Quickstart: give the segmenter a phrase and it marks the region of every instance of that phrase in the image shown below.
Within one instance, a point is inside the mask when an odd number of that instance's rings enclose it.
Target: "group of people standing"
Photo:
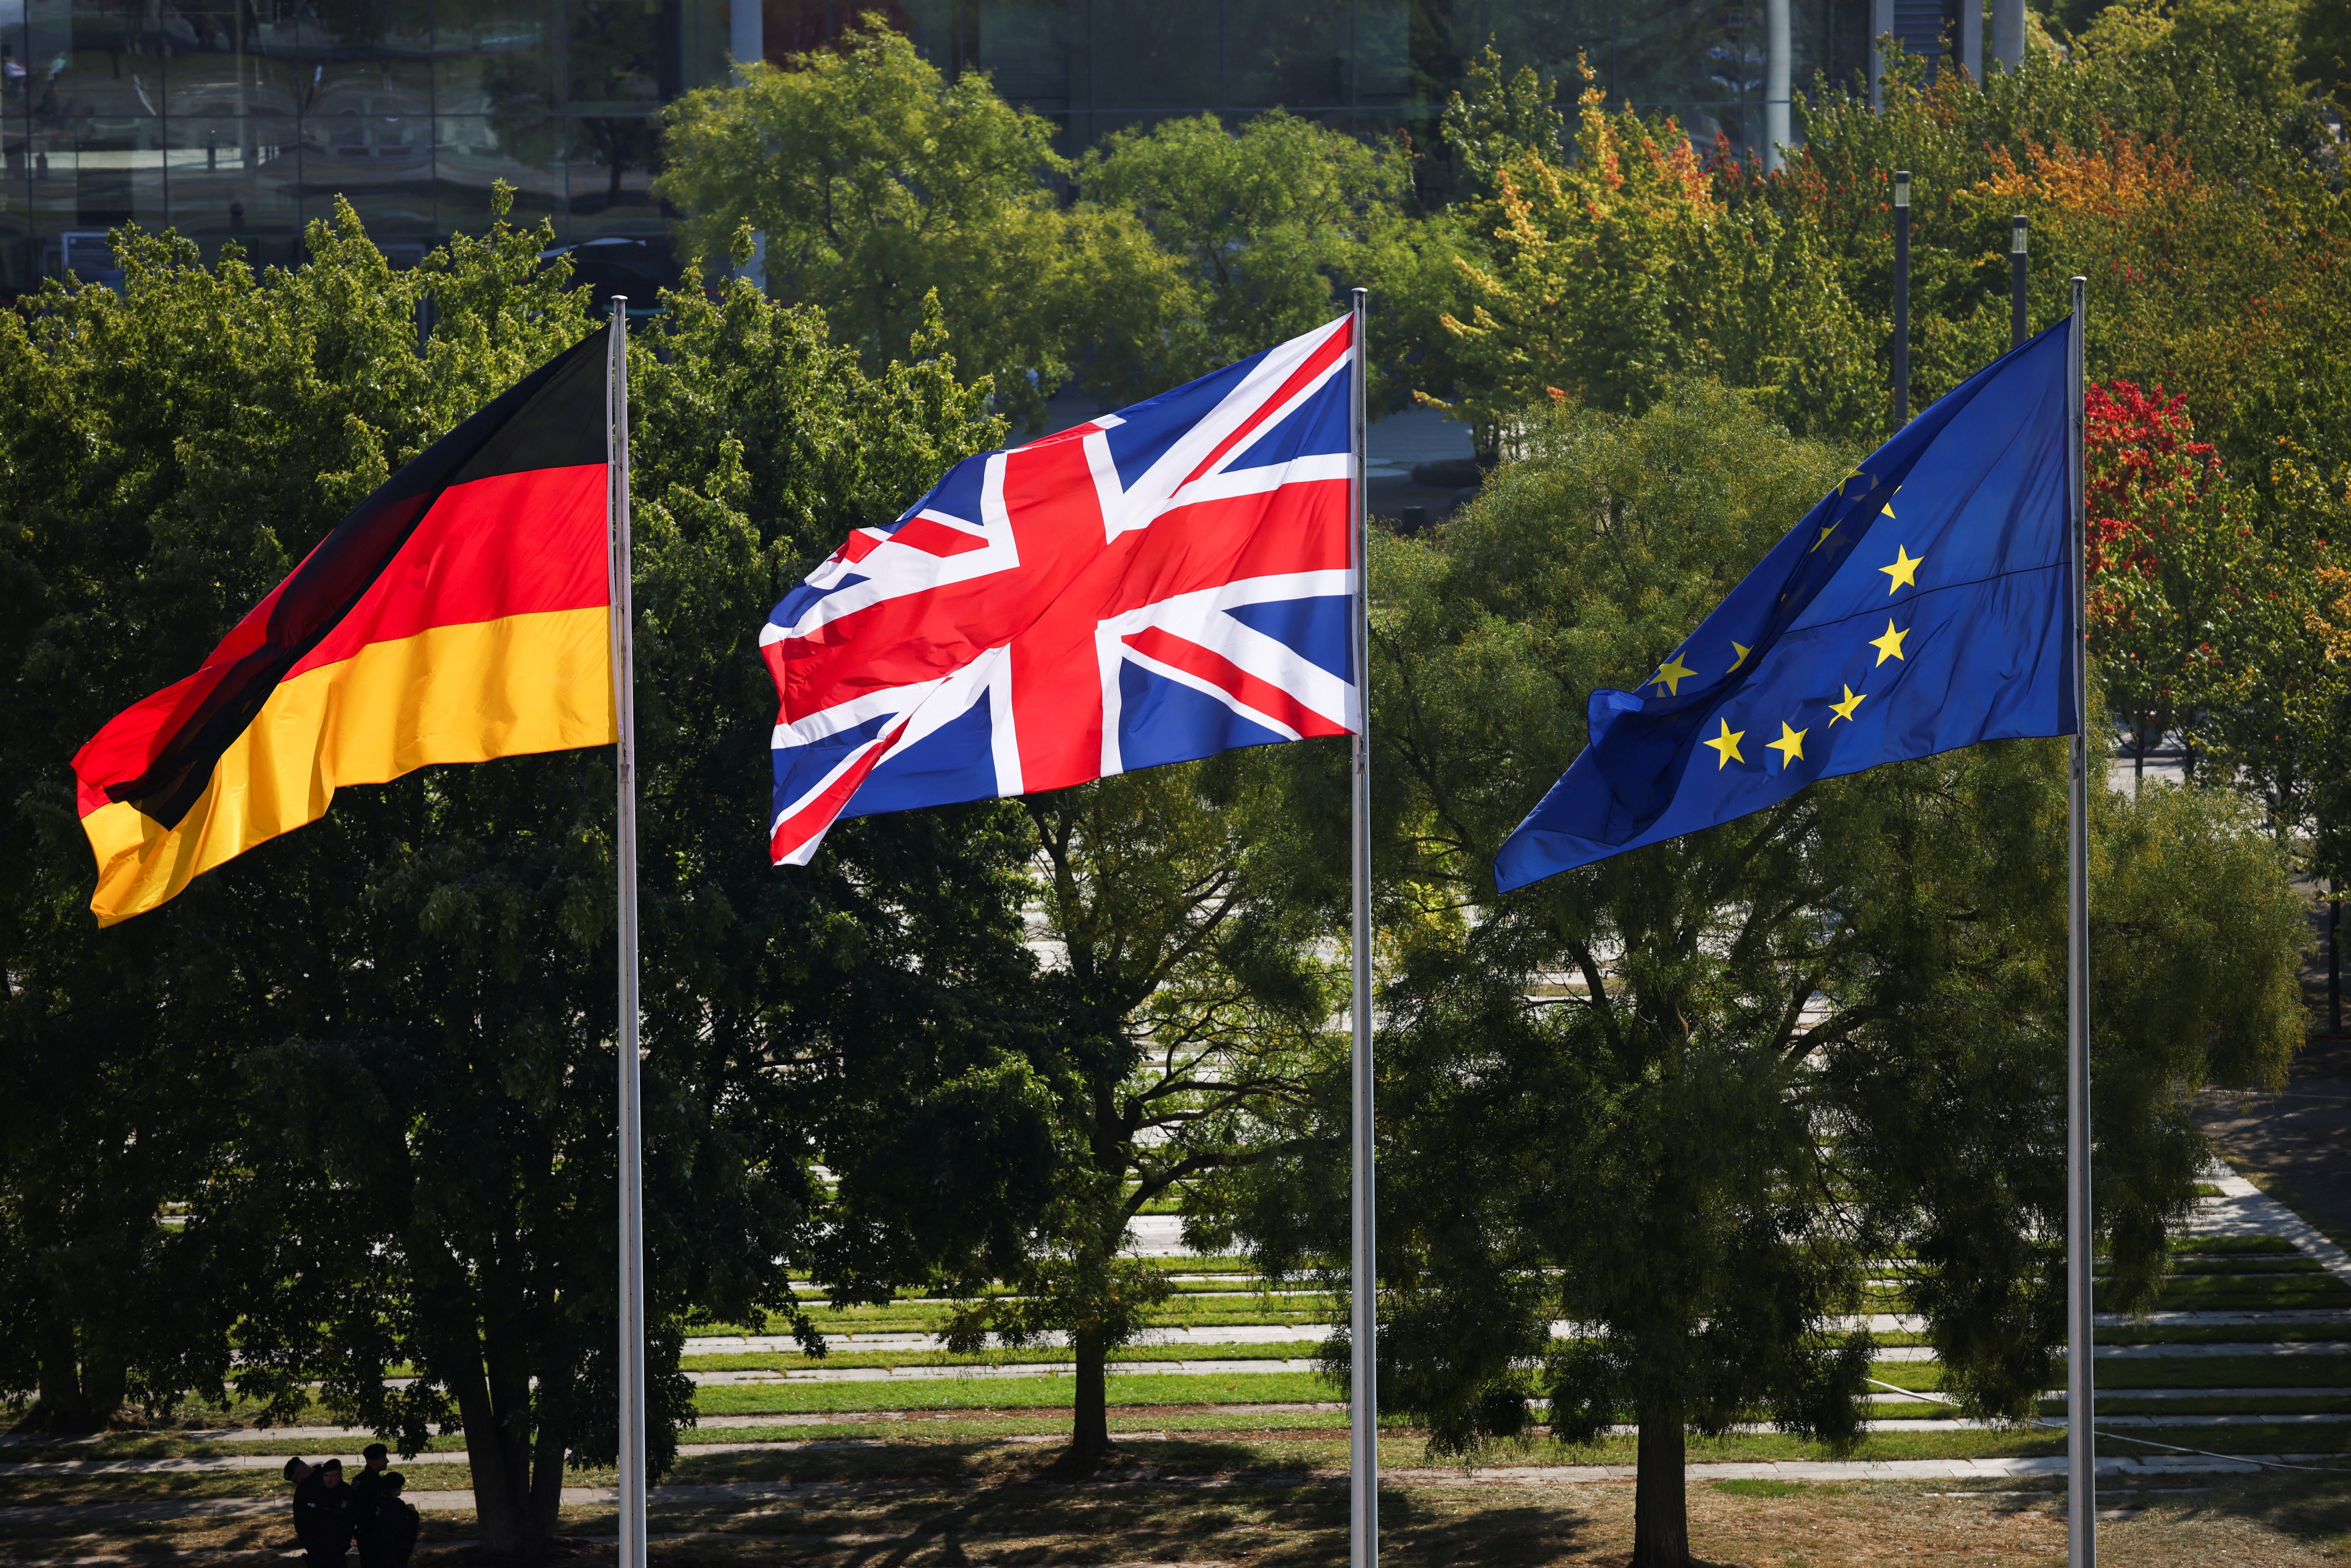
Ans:
[[[363,1450],[364,1469],[354,1481],[344,1483],[340,1458],[329,1458],[315,1468],[298,1457],[288,1459],[283,1474],[294,1484],[292,1510],[296,1533],[309,1568],[346,1568],[348,1551],[356,1542],[361,1568],[406,1568],[419,1534],[418,1511],[402,1499],[403,1477],[388,1469],[387,1448],[377,1442]]]

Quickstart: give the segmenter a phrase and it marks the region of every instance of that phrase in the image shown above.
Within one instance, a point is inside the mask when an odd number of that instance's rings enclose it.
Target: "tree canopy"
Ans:
[[[2064,743],[2001,742],[1820,784],[1771,810],[1497,896],[1489,870],[1495,849],[1583,746],[1589,693],[1635,685],[1850,465],[1836,450],[1792,438],[1734,392],[1683,382],[1634,418],[1568,407],[1530,423],[1529,451],[1435,541],[1389,541],[1378,558],[1375,764],[1406,792],[1385,821],[1391,908],[1380,1083],[1382,1398],[1426,1426],[1440,1454],[1520,1435],[1533,1394],[1555,1438],[1580,1444],[1629,1414],[1641,1429],[1635,1562],[1686,1561],[1682,1437],[1759,1416],[1837,1447],[1861,1432],[1874,1279],[1891,1267],[1924,1318],[1949,1390],[1971,1414],[2020,1419],[2048,1385],[2064,1304]],[[2303,916],[2276,850],[2227,795],[2097,796],[2093,877],[2098,1227],[2113,1269],[2103,1301],[2122,1311],[2151,1299],[2205,1156],[2177,1085],[2273,1082],[2300,1038],[2294,966]],[[1218,1189],[1228,1218],[1273,1271],[1346,1267],[1346,1094],[1330,1084],[1286,1129],[1297,1146]]]
[[[0,324],[0,385],[26,416],[0,436],[5,570],[26,612],[11,622],[9,760],[16,767],[1,1009],[13,1119],[66,1101],[66,1126],[8,1145],[5,1303],[43,1387],[76,1395],[75,1419],[129,1387],[160,1402],[230,1385],[284,1416],[319,1396],[413,1453],[431,1429],[463,1426],[486,1538],[510,1552],[544,1546],[568,1463],[610,1462],[614,1435],[612,768],[601,750],[432,769],[342,797],[321,822],[256,849],[140,921],[96,930],[66,760],[97,718],[177,676],[357,499],[464,413],[588,328],[543,233],[504,228],[394,273],[345,210],[310,233],[313,261],[293,273],[201,262],[186,241],[125,235],[123,291],[55,288]],[[764,855],[768,693],[751,643],[771,600],[851,527],[893,517],[904,496],[1001,431],[939,353],[869,378],[811,311],[773,305],[749,288],[671,298],[662,326],[636,342],[639,662],[653,1465],[665,1468],[693,1404],[675,1358],[688,1323],[777,1313],[816,1341],[789,1280],[919,1280],[944,1264],[995,1270],[1048,1197],[1049,1130],[1023,1064],[1033,964],[1019,939],[1025,852],[1009,807],[987,806],[854,824],[811,872],[778,877]],[[886,1194],[909,1181],[967,1197],[906,1225]],[[94,1167],[55,1160],[61,1134],[126,1152]],[[109,1303],[103,1285],[146,1270],[153,1281]],[[103,1199],[82,1183],[110,1170],[132,1178]],[[156,1205],[183,1204],[183,1225],[156,1235]],[[169,1293],[135,1343],[126,1325]]]

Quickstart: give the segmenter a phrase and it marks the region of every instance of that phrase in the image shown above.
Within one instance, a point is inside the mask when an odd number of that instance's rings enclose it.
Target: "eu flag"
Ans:
[[[1589,699],[1587,747],[1499,850],[1495,876],[1503,891],[1628,850],[1737,819],[1783,800],[1812,781],[1994,739],[2073,734],[2078,709],[2067,510],[2068,323],[2061,322],[2003,356],[1923,412],[1823,499],[1635,692],[1599,689]]]

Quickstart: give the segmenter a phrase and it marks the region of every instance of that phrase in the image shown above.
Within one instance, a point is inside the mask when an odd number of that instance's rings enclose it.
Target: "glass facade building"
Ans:
[[[518,219],[551,219],[562,243],[666,269],[668,221],[652,193],[661,105],[689,89],[725,80],[743,0],[0,0],[0,298],[70,267],[88,278],[111,267],[104,232],[127,221],[196,237],[209,254],[231,238],[265,263],[296,261],[303,225],[347,195],[394,260],[413,259],[446,235],[486,227],[494,181],[513,184]],[[1430,135],[1438,109],[1489,37],[1508,60],[1557,74],[1572,97],[1580,57],[1613,95],[1677,115],[1697,140],[1755,147],[1762,130],[1766,0],[764,0],[760,51],[776,61],[832,37],[858,14],[878,12],[946,70],[986,69],[1007,98],[1050,119],[1072,152],[1114,130],[1208,110],[1237,118],[1279,105],[1363,136]],[[1867,68],[1870,0],[1789,0],[1792,77],[1801,92],[1818,70],[1844,80]]]

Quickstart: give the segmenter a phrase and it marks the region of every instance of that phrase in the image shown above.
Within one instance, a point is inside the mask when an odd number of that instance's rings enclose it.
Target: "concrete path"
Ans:
[[[2285,1238],[2336,1278],[2351,1283],[2351,1256],[2302,1217],[2231,1170],[2220,1166],[2207,1175],[2207,1181],[2221,1189],[2220,1197],[2202,1200],[2190,1222],[2192,1235],[2267,1235]],[[2351,1097],[2339,1107],[2351,1126]],[[2319,1186],[2317,1176],[2304,1176],[2305,1185]],[[2335,1163],[2342,1163],[2339,1146],[2330,1155]],[[2351,1204],[2351,1192],[2345,1193],[2346,1202]],[[2283,1320],[2285,1314],[2270,1314]]]
[[[2095,1355],[2099,1359],[2137,1359],[2333,1355],[2351,1354],[2351,1341],[2310,1341],[2306,1342],[2252,1342],[2187,1343],[2156,1343],[2095,1346]],[[1888,1353],[1881,1353],[1881,1359],[1892,1359]]]

